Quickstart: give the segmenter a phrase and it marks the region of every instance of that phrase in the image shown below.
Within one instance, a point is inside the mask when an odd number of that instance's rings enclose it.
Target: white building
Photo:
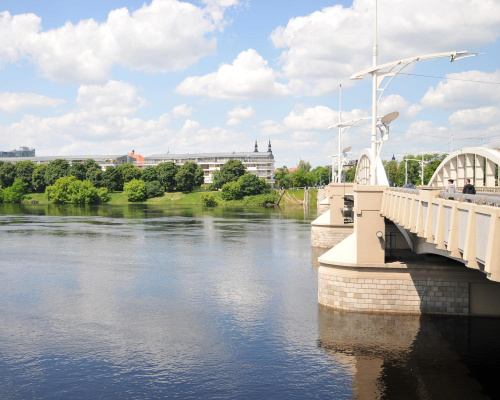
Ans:
[[[274,186],[274,157],[272,153],[270,140],[267,152],[258,152],[257,142],[255,142],[255,148],[253,152],[210,153],[178,154],[158,154],[144,157],[143,167],[151,166],[155,166],[163,162],[173,162],[182,166],[185,162],[194,162],[200,166],[204,171],[204,183],[213,183],[213,172],[217,170],[229,160],[240,160],[248,172],[266,180],[270,185]]]

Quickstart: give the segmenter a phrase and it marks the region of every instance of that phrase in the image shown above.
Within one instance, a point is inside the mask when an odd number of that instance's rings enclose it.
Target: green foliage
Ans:
[[[256,175],[250,174],[245,174],[240,177],[237,181],[240,187],[240,191],[242,196],[246,196],[257,195],[262,194],[269,190],[269,185],[263,179],[259,179]]]
[[[218,201],[213,195],[204,193],[203,195],[202,193],[201,199],[204,206],[210,207],[214,207],[218,205]]]
[[[203,182],[203,170],[196,163],[192,162],[187,162],[179,168],[179,170],[175,176],[175,180],[177,185],[177,189],[184,192],[189,192],[196,188],[200,187]]]
[[[292,187],[292,176],[286,166],[281,167],[283,168],[278,168],[277,172],[275,174],[275,178],[274,176],[276,186],[280,188],[284,188],[287,189],[291,187]]]
[[[300,160],[298,165],[297,168],[298,170],[302,170],[308,172],[311,170],[311,164],[309,162],[302,160]]]
[[[46,190],[47,199],[58,204],[97,204],[108,201],[109,197],[105,188],[98,189],[89,181],[82,181],[78,180],[73,176],[66,176],[58,179],[54,184],[47,187]]]
[[[237,200],[242,198],[243,196],[241,192],[241,188],[239,183],[237,182],[229,182],[225,184],[224,184],[221,190],[221,196],[223,200],[228,201]]]
[[[312,174],[304,169],[297,169],[297,170],[293,172],[293,186],[296,187],[300,187],[311,186],[313,182],[313,178]]]
[[[41,164],[35,166],[32,177],[32,187],[34,191],[38,193],[42,193],[45,191],[46,185],[45,176],[48,165],[46,164]]]
[[[59,178],[67,176],[69,171],[69,165],[68,161],[61,159],[57,159],[50,162],[45,172],[45,182],[47,186],[52,185],[56,182]]]
[[[126,195],[128,200],[133,202],[145,200],[147,197],[146,184],[143,180],[133,179],[132,180],[124,184],[124,192]]]
[[[107,188],[103,187],[102,187],[98,189],[98,195],[101,201],[101,203],[106,203],[110,200],[110,196]]]
[[[140,180],[142,175],[142,171],[131,163],[127,163],[121,165],[117,167],[117,169],[120,175],[120,179],[117,186],[116,190],[124,189],[124,184],[131,181],[135,179]]]
[[[257,195],[251,196],[246,196],[244,199],[244,203],[248,205],[257,205],[269,207],[277,203],[279,196],[279,195],[278,191],[274,190],[268,193],[264,194]]]
[[[142,173],[142,180],[146,182],[149,182],[158,181],[158,176],[155,168],[150,166],[144,169]]]
[[[2,196],[3,202],[8,203],[20,203],[24,199],[29,185],[20,179],[16,179],[13,184],[9,187],[3,189]]]
[[[74,163],[74,165],[73,163],[69,169],[68,174],[69,175],[74,176],[77,180],[81,180],[81,181],[85,180],[87,170],[84,164],[82,163]]]
[[[16,176],[16,169],[14,164],[9,162],[5,162],[0,165],[0,185],[5,188],[10,186],[14,183]]]
[[[317,167],[311,171],[313,178],[313,184],[322,185],[329,183],[330,180],[331,168],[323,167],[319,166],[321,167]]]
[[[165,162],[157,165],[156,171],[160,184],[164,187],[165,191],[169,192],[173,191],[176,187],[176,182],[175,177],[180,167],[173,162]]]
[[[155,181],[145,182],[146,184],[146,192],[147,198],[151,198],[160,196],[164,195],[164,189],[162,185],[157,180]]]
[[[35,168],[35,164],[32,161],[27,160],[23,161],[20,161],[15,164],[16,174],[16,179],[20,179],[27,184],[27,191],[32,191],[32,183],[33,173]]]
[[[119,172],[114,166],[108,166],[104,172],[103,174],[102,185],[104,187],[110,192],[113,192],[119,188],[123,184],[120,173]]]
[[[245,174],[246,168],[240,160],[228,160],[225,164],[221,166],[220,171],[214,171],[212,189],[220,189],[224,184],[229,182],[236,181]]]
[[[103,185],[104,174],[101,168],[99,167],[91,166],[93,167],[88,168],[85,177],[86,175],[86,180],[90,181],[95,187],[102,187]]]
[[[346,182],[348,182],[353,183],[354,181],[357,167],[355,166],[346,171]]]

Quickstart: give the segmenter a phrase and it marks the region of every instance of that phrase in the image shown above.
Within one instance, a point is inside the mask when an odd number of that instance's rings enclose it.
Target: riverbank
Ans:
[[[234,205],[239,206],[252,205],[256,205],[260,204],[256,196],[236,201],[224,201],[221,197],[221,191],[210,191],[202,190],[197,192],[185,193],[180,192],[166,193],[160,197],[150,198],[143,202],[128,202],[126,195],[122,192],[118,192],[110,193],[110,201],[107,203],[111,205],[130,204],[142,204],[173,205],[203,205],[202,195],[208,194],[214,197],[221,206],[230,206]],[[290,189],[285,192],[280,201],[279,205],[284,206],[293,206],[303,205],[305,189]],[[52,202],[48,200],[45,193],[32,193],[27,196],[32,199],[26,202],[36,202],[40,204],[51,204]],[[310,207],[315,207],[317,200],[317,189],[310,189],[308,202]]]

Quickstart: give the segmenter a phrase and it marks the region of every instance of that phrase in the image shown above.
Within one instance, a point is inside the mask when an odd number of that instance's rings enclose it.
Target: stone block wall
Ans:
[[[318,300],[320,304],[337,309],[361,312],[400,314],[420,314],[469,315],[469,288],[470,282],[460,276],[454,278],[451,270],[447,277],[412,278],[411,272],[380,271],[372,277],[370,272],[350,273],[346,274],[346,270],[341,268],[335,268],[320,266],[319,271]]]
[[[353,225],[348,225],[340,227],[332,226],[314,226],[314,224],[311,228],[311,245],[314,247],[327,248],[331,248],[335,246],[351,234],[353,233]]]

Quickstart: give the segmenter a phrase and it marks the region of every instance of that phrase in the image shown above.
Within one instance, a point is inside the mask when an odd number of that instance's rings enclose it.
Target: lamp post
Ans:
[[[350,79],[362,79],[367,75],[372,75],[372,115],[371,140],[370,181],[371,186],[377,184],[377,174],[376,170],[381,148],[383,141],[377,141],[377,105],[381,98],[385,90],[393,79],[407,66],[418,61],[444,57],[451,57],[450,63],[463,58],[476,56],[479,53],[470,53],[467,51],[437,53],[418,56],[405,59],[399,60],[381,65],[377,65],[378,61],[377,26],[377,1],[375,1],[374,39],[373,52],[373,66],[351,76]],[[381,91],[378,100],[377,98],[377,92]]]
[[[408,171],[407,167],[408,161],[415,161],[421,164],[421,179],[422,183],[420,184],[424,185],[424,167],[428,162],[423,160],[424,156],[422,154],[422,158],[421,160],[417,159],[411,159],[409,158],[405,159],[405,184],[407,184]]]
[[[394,154],[393,154],[392,158],[388,163],[388,181],[389,187],[391,187],[390,174],[391,162],[396,160]]]

